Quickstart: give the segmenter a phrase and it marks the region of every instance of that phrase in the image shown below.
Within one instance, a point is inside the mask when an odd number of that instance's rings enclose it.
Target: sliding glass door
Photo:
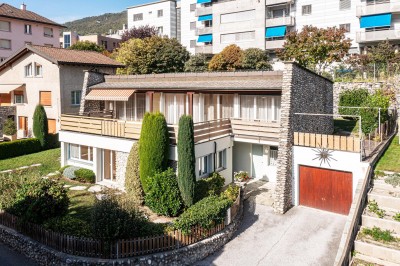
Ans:
[[[115,151],[107,150],[103,150],[102,156],[103,158],[103,180],[116,182],[116,155]]]

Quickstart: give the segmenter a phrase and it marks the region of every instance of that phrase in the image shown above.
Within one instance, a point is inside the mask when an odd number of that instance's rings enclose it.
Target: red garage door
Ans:
[[[304,166],[300,166],[300,205],[302,205],[314,208],[347,215],[350,209],[352,201],[352,173],[324,169]]]

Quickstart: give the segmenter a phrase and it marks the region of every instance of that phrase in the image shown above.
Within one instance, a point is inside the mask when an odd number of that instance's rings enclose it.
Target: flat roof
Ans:
[[[165,2],[175,2],[176,4],[176,0],[162,0],[158,1],[142,4],[137,5],[128,7],[126,8],[129,9],[136,8],[146,6],[158,4]]]

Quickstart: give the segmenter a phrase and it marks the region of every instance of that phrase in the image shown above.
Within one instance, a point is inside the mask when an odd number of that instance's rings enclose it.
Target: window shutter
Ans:
[[[52,105],[51,96],[51,92],[49,91],[41,91],[40,94],[40,104],[44,106],[50,106]]]
[[[48,119],[48,133],[51,134],[55,134],[56,132],[56,120],[54,119]]]

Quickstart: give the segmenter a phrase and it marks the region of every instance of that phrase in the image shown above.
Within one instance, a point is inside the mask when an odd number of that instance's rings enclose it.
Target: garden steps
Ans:
[[[400,234],[400,222],[398,222],[392,219],[390,220],[387,216],[383,218],[374,217],[367,214],[363,214],[365,215],[362,215],[362,225],[365,227],[372,228],[375,226],[380,228],[384,230],[388,230],[392,231],[397,234]]]
[[[373,189],[368,195],[368,200],[370,201],[374,200],[378,203],[379,207],[392,209],[396,210],[400,209],[400,198],[391,196],[391,195],[385,193],[381,193],[381,192]]]
[[[394,187],[391,185],[384,182],[386,181],[378,179],[380,180],[374,180],[374,182],[373,189],[382,190],[384,190],[390,192],[396,193],[400,193],[400,186]]]
[[[375,259],[382,260],[384,265],[388,265],[391,263],[396,265],[400,265],[400,250],[393,247],[384,246],[384,243],[376,243],[372,241],[357,239],[355,242],[355,248],[356,254],[364,255],[365,257],[369,257]],[[374,263],[374,262],[365,258],[363,260]]]
[[[364,254],[356,253],[355,257],[353,258],[360,261],[360,263],[352,263],[352,265],[356,266],[361,265],[366,266],[372,264],[375,266],[398,266],[398,264],[389,262],[376,258],[365,255]]]

